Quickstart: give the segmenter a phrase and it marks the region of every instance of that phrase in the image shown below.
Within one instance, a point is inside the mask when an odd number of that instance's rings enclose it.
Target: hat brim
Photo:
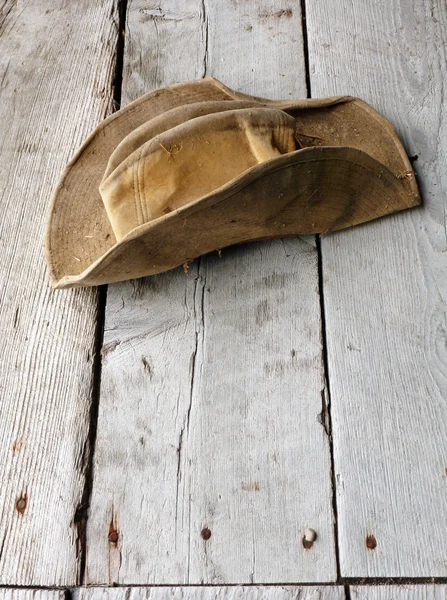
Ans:
[[[236,93],[214,79],[205,79],[156,90],[130,104],[101,123],[76,154],[67,167],[53,195],[46,239],[46,254],[52,285],[56,288],[96,285],[134,278],[166,271],[213,250],[240,242],[289,235],[320,233],[344,228],[420,204],[420,197],[410,163],[396,133],[388,121],[361,100],[347,97],[293,101],[271,101]],[[318,144],[274,159],[253,168],[214,192],[162,217],[140,226],[128,233],[120,242],[116,241],[99,192],[100,183],[113,150],[134,129],[155,116],[181,105],[211,100],[252,100],[254,105],[275,106],[293,114],[297,120],[297,137]]]

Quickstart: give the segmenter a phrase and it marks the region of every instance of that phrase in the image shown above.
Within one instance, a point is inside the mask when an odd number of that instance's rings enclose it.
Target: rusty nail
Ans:
[[[108,539],[111,544],[117,545],[119,537],[119,533],[114,524],[113,521],[110,523],[109,530]]]
[[[16,509],[19,513],[23,515],[27,505],[27,496],[28,495],[24,494],[16,501]]]

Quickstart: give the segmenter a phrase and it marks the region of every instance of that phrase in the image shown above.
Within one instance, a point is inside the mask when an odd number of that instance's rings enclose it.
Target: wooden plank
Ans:
[[[109,286],[94,485],[88,534],[88,579],[89,583],[156,584],[334,581],[335,570],[328,439],[321,421],[323,380],[316,247],[297,238],[228,249],[190,265],[188,278],[181,269],[148,279]],[[123,97],[128,102],[152,87],[210,74],[245,92],[283,97],[305,95],[300,12],[277,0],[241,3],[196,0],[187,4],[166,0],[150,10],[144,1],[131,1],[127,18]],[[319,538],[310,551],[303,548],[302,533],[308,525],[316,530]]]
[[[2,209],[0,215],[1,279],[0,393],[1,397],[0,432],[0,580],[2,584],[25,585],[74,585],[79,575],[80,549],[75,514],[82,501],[88,448],[89,417],[97,300],[96,291],[90,289],[51,294],[44,263],[43,237],[51,189],[70,156],[88,132],[106,113],[110,104],[116,32],[113,21],[114,2],[91,3],[87,0],[74,2],[54,1],[46,11],[39,0],[24,3],[8,2],[2,4],[0,22],[0,77],[1,87],[0,118],[0,191]]]
[[[26,589],[0,588],[0,600],[65,600],[66,596],[66,592],[62,590],[34,589]]]
[[[76,591],[75,600],[149,600],[164,600],[168,599],[173,600],[343,600],[345,596],[343,587],[322,587],[312,586],[308,587],[284,586],[271,587],[265,586],[237,586],[225,587],[221,586],[199,587],[192,586],[190,587],[158,587],[152,588],[148,587],[126,588],[82,588]]]
[[[338,234],[325,236],[322,241],[324,282],[335,455],[341,570],[344,577],[380,576],[447,576],[445,533],[441,524],[447,522],[447,461],[447,363],[445,354],[447,281],[445,275],[447,263],[445,217],[447,139],[446,132],[447,118],[444,89],[446,63],[447,17],[444,1],[427,3],[422,0],[390,2],[386,0],[328,3],[324,0],[309,1],[307,17],[312,95],[346,94],[361,95],[394,123],[404,140],[410,156],[417,155],[415,165],[425,204],[419,209]]]
[[[402,585],[359,586],[350,587],[351,599],[354,600],[444,600],[447,596],[447,586],[438,584],[428,584],[410,585],[404,584]]]
[[[222,257],[210,256],[202,264],[200,275],[204,295],[199,368],[195,376],[186,452],[193,464],[189,469],[189,488],[192,496],[190,520],[191,581],[268,582],[323,581],[335,579],[335,569],[328,442],[324,427],[318,422],[324,385],[321,365],[320,320],[317,283],[303,290],[303,281],[312,281],[317,268],[315,248],[303,241],[286,239],[280,249],[275,242],[224,250]],[[310,551],[303,548],[302,535],[308,525],[318,532],[318,540]],[[212,537],[205,543],[196,533],[206,527],[212,531]]]

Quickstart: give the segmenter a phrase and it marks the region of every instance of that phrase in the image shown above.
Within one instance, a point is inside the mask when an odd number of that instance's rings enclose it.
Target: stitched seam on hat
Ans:
[[[279,152],[281,153],[282,149],[284,149],[285,139],[285,119],[283,113],[281,112],[279,116],[279,134],[278,138]]]
[[[142,160],[143,156],[143,152],[144,144],[141,148],[141,154],[139,162],[140,168],[139,167],[138,180],[139,189],[140,205],[141,214],[144,224],[148,221],[146,206],[146,200],[144,190],[144,165],[146,161]]]
[[[290,129],[289,128],[289,122],[284,113],[282,116],[283,121],[282,126],[283,124],[282,134],[283,132],[282,147],[285,153],[287,153],[289,134]]]
[[[279,150],[281,154],[285,153],[287,148],[287,142],[289,131],[289,126],[285,114],[281,110],[280,117],[280,122],[279,129],[280,127],[279,146]]]
[[[138,160],[136,168],[134,168],[133,172],[134,178],[133,176],[134,182],[134,199],[136,214],[136,218],[139,225],[142,225],[141,214],[140,202],[139,195],[139,191],[137,178],[138,166]]]
[[[139,190],[140,206],[143,222],[147,222],[147,215],[145,197],[144,192],[142,172],[144,169],[144,161],[140,160],[138,164],[138,173],[137,178]]]

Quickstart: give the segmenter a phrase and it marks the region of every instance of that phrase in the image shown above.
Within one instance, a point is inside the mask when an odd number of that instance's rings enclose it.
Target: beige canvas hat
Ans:
[[[290,235],[323,233],[349,227],[419,204],[420,198],[414,174],[401,142],[391,124],[363,101],[352,97],[274,101],[236,93],[213,78],[174,85],[150,92],[103,121],[82,146],[67,167],[53,195],[46,238],[46,254],[52,285],[56,288],[96,285],[155,274],[174,268],[204,254],[236,243]]]

